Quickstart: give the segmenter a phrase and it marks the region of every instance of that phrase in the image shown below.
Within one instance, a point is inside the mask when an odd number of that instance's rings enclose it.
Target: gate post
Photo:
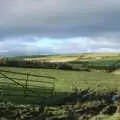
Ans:
[[[27,72],[26,77],[27,77],[25,83],[24,96],[25,98],[27,96],[26,92],[28,87],[28,80],[29,74]]]
[[[56,96],[55,95],[55,78],[53,81],[53,86],[52,97]]]

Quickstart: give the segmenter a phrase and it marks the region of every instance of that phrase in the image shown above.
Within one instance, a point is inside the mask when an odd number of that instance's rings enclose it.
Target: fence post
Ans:
[[[55,78],[53,81],[53,86],[52,97],[56,96],[55,95]]]
[[[28,96],[26,94],[26,93],[28,85],[28,80],[29,74],[27,72],[26,77],[27,77],[26,80],[24,93],[24,97]]]

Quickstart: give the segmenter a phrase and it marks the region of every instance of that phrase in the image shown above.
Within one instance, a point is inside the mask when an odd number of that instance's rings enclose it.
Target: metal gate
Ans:
[[[53,97],[55,92],[55,82],[56,78],[54,77],[49,76],[37,75],[27,73],[23,73],[10,71],[4,70],[0,70],[0,100],[6,102],[4,101],[9,102],[9,101],[14,103],[39,103],[44,100],[50,97]]]

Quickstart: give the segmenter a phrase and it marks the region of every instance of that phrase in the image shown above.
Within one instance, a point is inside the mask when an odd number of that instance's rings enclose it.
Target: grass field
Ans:
[[[37,75],[51,76],[56,78],[55,85],[56,92],[62,91],[65,92],[72,91],[73,86],[74,87],[79,87],[77,88],[84,89],[90,87],[92,89],[93,87],[93,89],[97,87],[97,85],[100,85],[101,90],[102,89],[106,88],[104,89],[116,88],[116,86],[119,90],[120,82],[120,75],[118,74],[107,73],[94,71],[93,72],[75,71],[65,71],[61,70],[45,69],[38,69],[24,68],[20,68],[4,67],[0,67],[1,70],[6,70],[18,72],[25,73],[29,73]],[[11,76],[16,76],[15,74],[9,74],[9,73],[6,75]],[[17,76],[21,78],[23,76]],[[44,81],[44,78],[40,78],[38,79],[43,79]]]
[[[56,103],[60,102],[61,105],[52,107],[53,108],[47,108],[49,109],[46,116],[53,116],[51,117],[58,116],[54,119],[63,120],[69,120],[70,114],[72,114],[75,118],[76,116],[76,120],[84,120],[82,119],[88,120],[89,117],[90,119],[91,120],[96,120],[100,119],[102,120],[106,120],[110,119],[110,120],[114,119],[115,120],[119,119],[119,115],[115,112],[112,112],[115,114],[102,114],[101,116],[100,112],[105,109],[107,105],[109,107],[114,104],[112,104],[108,102],[106,96],[108,97],[110,92],[118,90],[117,92],[120,93],[120,74],[118,74],[110,73],[99,71],[93,71],[89,72],[81,71],[75,71],[48,69],[39,69],[25,68],[5,67],[0,67],[0,70],[6,70],[15,72],[26,73],[37,75],[48,76],[55,77],[55,90],[56,96],[52,99],[50,95],[48,94],[44,94],[45,97],[50,97],[49,102],[50,103],[54,102]],[[0,89],[2,93],[5,89],[10,88],[6,91],[13,94],[15,93],[19,94],[24,93],[24,89],[21,86],[17,85],[13,87],[10,83],[14,83],[10,80],[5,78],[0,78],[0,82],[5,82],[2,84],[0,83],[0,87],[5,88],[2,90]],[[44,81],[49,81],[50,79],[43,78],[37,77],[39,78],[33,77],[32,76],[28,78],[29,90],[33,90],[41,95],[41,90],[48,87],[48,86],[44,84],[42,85],[40,82],[36,83],[35,80]],[[1,95],[0,97],[3,101],[4,99],[22,103],[23,102],[24,104],[24,96],[19,97],[12,97],[4,96],[4,98]],[[80,98],[81,94],[86,95],[87,88],[91,93],[89,93],[89,97],[84,101],[80,102],[78,106],[78,102],[77,104],[78,97]],[[14,74],[12,73],[9,73],[5,74],[9,77],[12,77],[22,79],[26,79],[26,76]],[[26,82],[27,81],[23,81],[15,79],[15,81],[25,86]],[[30,103],[36,99],[34,96],[31,98],[25,98],[26,99],[30,101]],[[68,112],[68,106],[69,104],[69,109],[71,109],[75,110],[74,112],[74,116],[73,114]],[[72,97],[72,93],[74,93],[76,89],[79,91],[79,95],[73,95]],[[30,91],[26,93],[33,95],[35,94]],[[63,119],[58,117],[60,116],[64,116]],[[25,102],[25,103],[29,104],[29,101]],[[69,98],[62,98],[60,97],[68,97]],[[36,88],[34,86],[41,86]],[[69,116],[67,119],[65,115]],[[75,120],[73,117],[71,120]],[[120,71],[118,70],[117,69],[117,73]],[[18,92],[20,90],[23,92]],[[71,102],[72,98],[73,100],[71,104]],[[32,82],[29,80],[33,80]],[[84,90],[84,94],[82,93]],[[110,109],[112,110],[114,107]],[[0,77],[2,77],[1,74]],[[69,97],[68,94],[70,95]],[[54,101],[56,100],[57,102]],[[70,105],[73,104],[75,105]]]
[[[20,56],[12,57],[8,57],[8,59],[21,60],[32,61],[47,62],[63,62],[78,61],[89,61],[102,60],[106,59],[107,60],[119,60],[120,58],[120,53],[81,53],[79,54],[66,54],[50,55],[41,55],[25,56]]]
[[[0,67],[0,70],[7,70],[15,72],[26,73],[34,74],[36,75],[51,76],[56,78],[55,83],[55,92],[58,93],[68,93],[73,92],[76,88],[79,90],[83,90],[88,88],[95,91],[100,92],[111,91],[117,88],[119,91],[120,89],[120,75],[118,74],[112,74],[108,73],[100,72],[95,71],[91,72],[68,71],[48,69],[38,69],[22,68],[4,67]],[[30,87],[28,87],[34,89],[36,88],[32,88],[37,85],[38,86],[37,89],[40,85],[41,89],[43,87],[47,87],[49,86],[45,86],[38,82],[34,82],[35,79],[36,80],[46,81],[50,81],[49,79],[43,78],[29,77],[29,79],[28,82],[30,83],[28,83]],[[14,74],[15,73],[7,73],[7,76],[10,77],[17,78],[26,79],[26,76]],[[6,87],[10,83],[12,83],[13,82],[8,79],[4,78],[0,78],[0,80],[5,82],[6,84],[7,85],[3,87]],[[14,79],[18,82],[23,85],[27,84],[26,83],[26,81],[21,81]],[[19,85],[17,86],[14,87],[19,87],[21,90],[21,86],[20,88]],[[32,80],[34,81],[30,81],[29,80],[30,80]],[[9,87],[11,87],[10,84]],[[40,94],[40,91],[39,92]]]
[[[102,60],[104,59],[109,60],[115,60],[120,59],[120,54],[118,53],[85,53],[81,54],[71,54],[65,55],[67,54],[63,55],[59,55],[47,56],[39,56],[35,57],[33,56],[29,57],[31,56],[27,57],[22,57],[23,60],[29,61],[33,61],[48,62],[63,62],[78,61],[87,61]]]

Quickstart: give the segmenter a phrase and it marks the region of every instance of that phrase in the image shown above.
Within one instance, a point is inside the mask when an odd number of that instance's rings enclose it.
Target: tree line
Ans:
[[[39,68],[50,69],[54,69],[69,70],[84,71],[89,71],[93,69],[98,70],[104,70],[110,72],[114,71],[115,70],[120,68],[120,66],[119,61],[107,64],[106,66],[106,64],[104,65],[91,63],[90,61],[88,62],[89,61],[77,62],[59,63],[61,62],[57,63],[43,62],[37,61],[33,61],[35,60],[31,61],[19,60],[5,59],[1,59],[0,62],[0,66],[17,67],[33,68]]]

